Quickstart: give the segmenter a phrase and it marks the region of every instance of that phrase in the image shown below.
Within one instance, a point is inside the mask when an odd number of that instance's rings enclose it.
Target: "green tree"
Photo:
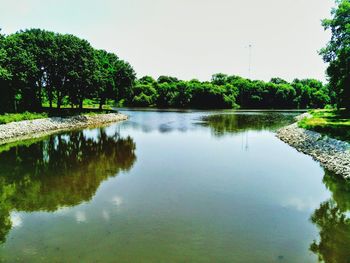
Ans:
[[[153,78],[150,76],[145,76],[141,78],[138,81],[138,83],[143,84],[149,84],[153,85],[157,83],[157,81]]]
[[[325,62],[329,63],[327,71],[331,87],[337,92],[337,103],[338,107],[344,107],[350,110],[350,0],[342,0],[337,2],[337,7],[332,10],[332,19],[323,19],[322,24],[326,30],[330,28],[332,35],[331,39],[328,44],[320,53],[322,55]]]
[[[165,83],[171,83],[180,81],[175,77],[167,76],[160,76],[157,80],[157,81],[159,84],[163,83],[167,82]]]
[[[176,85],[177,84],[173,83],[163,82],[165,83],[157,84],[156,84],[158,96],[157,101],[157,106],[162,108],[169,107],[173,107],[176,105],[176,101],[179,96]]]
[[[150,84],[136,84],[133,91],[134,92],[134,96],[132,100],[132,105],[140,107],[155,106],[158,96],[157,90]]]
[[[56,66],[51,73],[52,75],[52,81],[56,95],[57,107],[60,108],[62,104],[64,97],[68,96],[69,100],[72,105],[78,105],[82,108],[84,99],[88,97],[92,94],[91,88],[92,88],[94,68],[94,57],[93,50],[89,43],[85,40],[80,39],[76,36],[65,34],[67,35],[56,34],[56,46],[57,50],[54,51],[54,64]]]
[[[225,74],[221,73],[217,73],[217,74],[212,75],[211,83],[215,84],[216,85],[225,85],[227,82],[228,76]]]
[[[116,89],[116,85],[113,77],[115,74],[116,69],[115,66],[115,59],[113,55],[114,54],[110,54],[104,50],[95,50],[94,53],[96,64],[97,65],[94,72],[94,80],[95,90],[96,94],[95,95],[99,100],[99,107],[101,110],[104,103],[105,103],[107,99],[115,99],[117,95]]]
[[[35,85],[36,78],[38,75],[39,71],[34,54],[31,52],[31,48],[26,45],[26,37],[21,32],[6,37],[3,42],[3,46],[6,52],[6,64],[5,66],[7,70],[11,75],[11,80],[8,87],[6,96],[12,104],[9,111],[17,111],[18,106],[20,110],[34,110],[40,107],[39,91]]]
[[[276,84],[287,84],[289,83],[285,80],[281,78],[277,77],[273,78],[271,78],[270,82]]]
[[[7,53],[4,47],[5,36],[1,34],[1,31],[0,34],[0,112],[13,111],[14,103],[15,103],[14,92],[11,88],[10,85],[10,81],[12,76],[8,69],[7,68],[7,60],[8,58]]]
[[[25,109],[33,109],[30,103],[34,101],[35,102],[34,109],[40,109],[43,100],[42,96],[47,92],[51,91],[52,89],[49,71],[50,67],[53,67],[52,62],[52,56],[54,51],[55,45],[55,34],[49,31],[38,29],[28,29],[30,30],[21,31],[15,34],[14,35],[20,40],[22,48],[33,58],[35,70],[29,78],[27,78],[27,84],[28,86],[26,92],[22,96],[25,103]]]
[[[118,95],[115,99],[121,100],[123,99],[130,100],[133,94],[133,90],[135,83],[136,78],[136,74],[132,66],[127,62],[123,60],[118,59],[115,67],[116,71],[114,76],[114,80],[117,89]]]

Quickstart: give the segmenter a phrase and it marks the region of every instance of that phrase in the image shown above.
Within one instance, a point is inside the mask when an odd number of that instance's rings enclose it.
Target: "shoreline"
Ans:
[[[115,122],[119,122],[128,119],[128,116],[118,113],[106,113],[108,114],[86,115],[80,115],[68,117],[56,117],[15,122],[0,125],[0,145],[14,142],[19,140],[23,140],[45,136],[64,131],[90,127],[94,127]]]
[[[350,179],[350,144],[347,142],[331,138],[327,136],[317,132],[300,128],[298,126],[297,122],[301,119],[310,117],[308,113],[296,117],[296,122],[278,130],[276,135],[279,139],[293,147],[297,150],[312,157],[317,161],[325,168],[346,179]]]

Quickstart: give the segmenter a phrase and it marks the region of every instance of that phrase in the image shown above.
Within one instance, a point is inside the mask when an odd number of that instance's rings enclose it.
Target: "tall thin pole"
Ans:
[[[249,59],[248,74],[250,80],[251,78],[251,70],[252,64],[251,66],[252,62],[252,46],[250,43],[248,47],[249,49]]]

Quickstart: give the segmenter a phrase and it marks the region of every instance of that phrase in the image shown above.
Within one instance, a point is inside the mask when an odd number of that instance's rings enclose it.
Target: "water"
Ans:
[[[291,122],[295,113],[212,111],[208,112],[193,112],[123,111],[131,117],[129,121],[101,128],[70,132],[43,138],[0,147],[0,262],[315,262],[322,259],[327,262],[350,262],[350,185],[322,169],[317,162],[293,149],[276,138],[274,131],[279,127]]]

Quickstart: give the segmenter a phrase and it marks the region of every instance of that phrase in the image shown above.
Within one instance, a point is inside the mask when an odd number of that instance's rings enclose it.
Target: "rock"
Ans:
[[[60,131],[68,130],[87,127],[92,126],[96,126],[119,121],[125,120],[128,118],[126,115],[115,113],[111,113],[107,114],[101,114],[89,116],[82,115],[69,117],[65,118],[57,117],[41,119],[26,121],[14,122],[0,125],[0,145],[6,143],[12,142],[18,140],[38,137]]]
[[[346,142],[334,139],[316,132],[304,129],[298,127],[297,123],[285,127],[277,131],[277,137],[283,141],[297,149],[299,151],[312,156],[316,160],[320,162],[322,166],[337,174],[350,179],[350,144]],[[303,114],[295,119],[300,120],[309,116],[307,115]]]

